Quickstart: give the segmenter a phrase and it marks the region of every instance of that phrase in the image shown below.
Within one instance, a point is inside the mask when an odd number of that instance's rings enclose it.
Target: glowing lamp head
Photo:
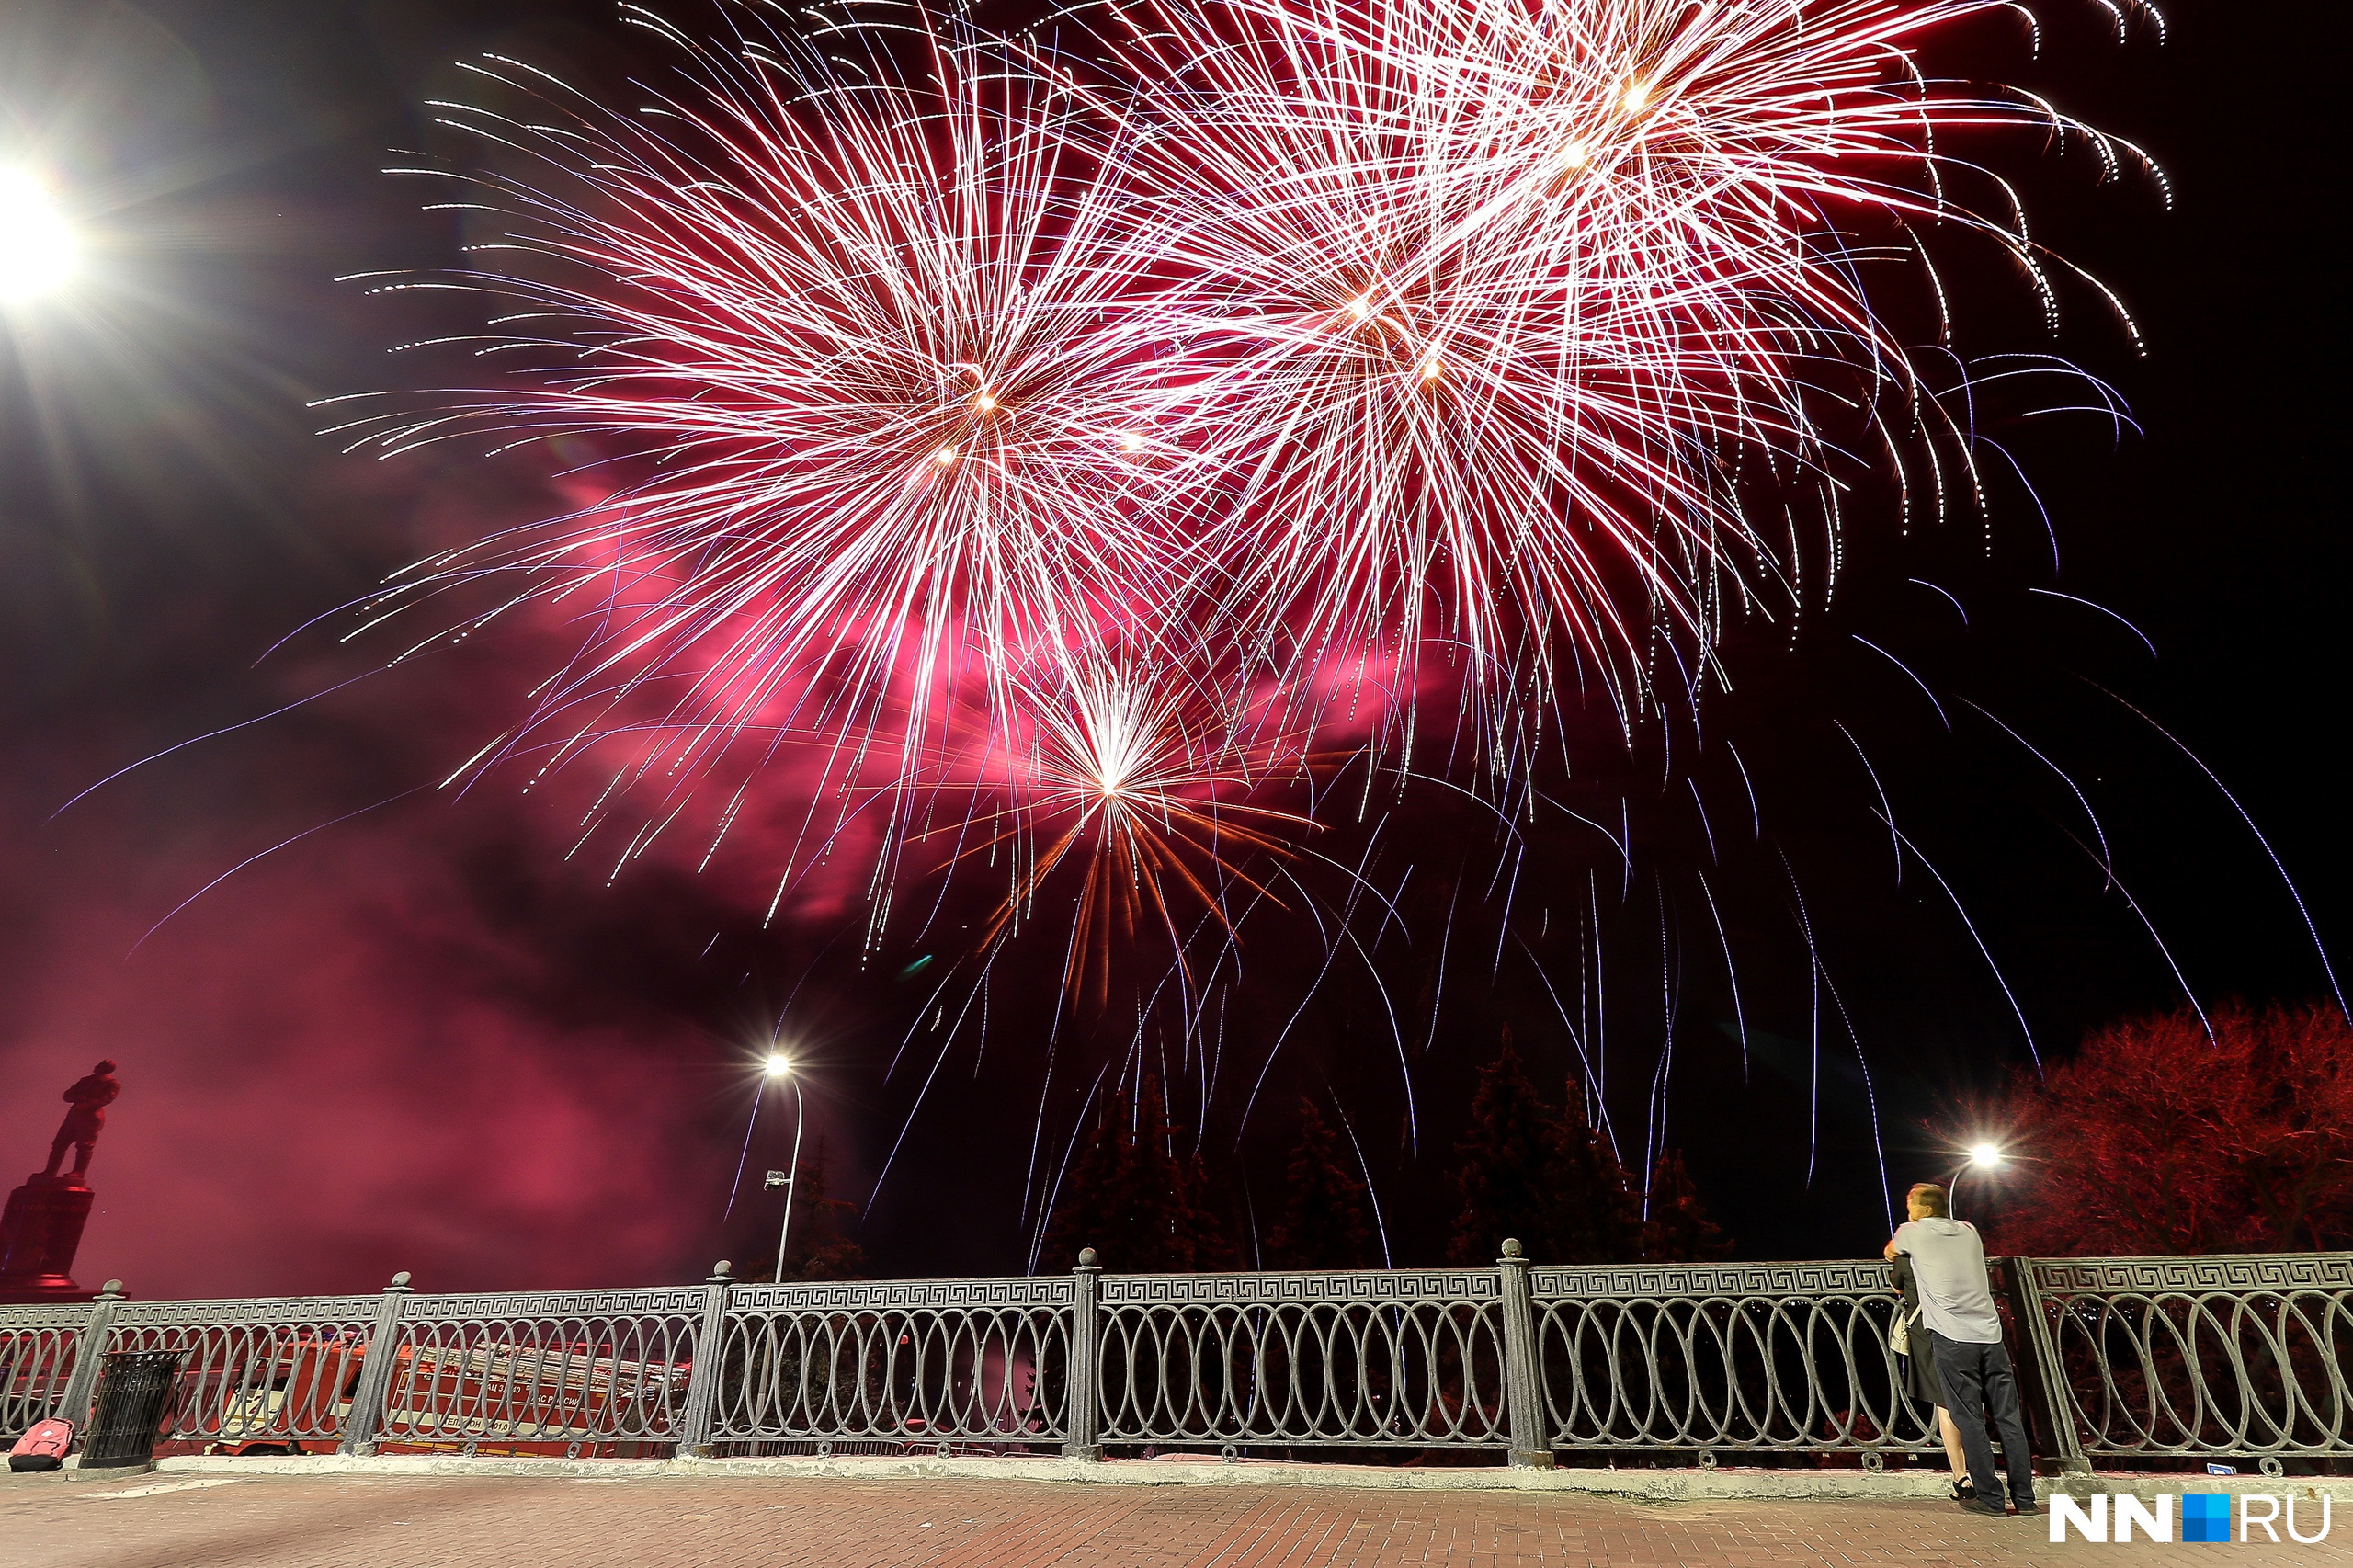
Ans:
[[[1369,301],[1361,298],[1350,301],[1347,310],[1352,319],[1360,324],[1368,319],[1371,312]]]
[[[978,395],[975,403],[976,409],[984,414],[992,412],[997,407],[997,402],[990,392],[984,391]]]
[[[1629,116],[1638,115],[1649,105],[1652,91],[1650,84],[1638,79],[1630,84],[1621,100],[1622,112]]]
[[[1134,432],[1129,432],[1122,435],[1120,441],[1120,450],[1131,453],[1137,453],[1144,450],[1145,441],[1142,435]]]
[[[1563,172],[1571,172],[1586,167],[1591,154],[1583,142],[1573,142],[1562,150],[1559,160]]]
[[[1435,381],[1442,376],[1444,368],[1441,360],[1436,357],[1432,357],[1424,362],[1421,368],[1421,378],[1426,381]]]
[[[766,1058],[763,1066],[765,1075],[771,1078],[782,1078],[790,1073],[792,1064],[788,1057],[779,1052],[773,1052]]]
[[[1990,1142],[1980,1142],[1972,1146],[1969,1152],[1972,1165],[1982,1169],[1991,1169],[2000,1163],[2002,1155],[1999,1147]]]
[[[0,169],[0,303],[30,299],[63,285],[74,270],[78,250],[74,234],[46,187],[28,171]]]
[[[944,468],[953,465],[957,457],[957,449],[952,443],[938,448],[933,455],[933,461],[938,465]]]

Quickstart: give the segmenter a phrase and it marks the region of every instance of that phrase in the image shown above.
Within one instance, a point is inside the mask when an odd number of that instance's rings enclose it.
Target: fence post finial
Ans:
[[[1517,1238],[1505,1238],[1497,1268],[1503,1321],[1502,1351],[1506,1413],[1509,1427],[1509,1463],[1516,1468],[1550,1469],[1556,1463],[1545,1427],[1545,1409],[1541,1373],[1540,1347],[1529,1278],[1529,1262]]]
[[[1091,1244],[1081,1249],[1074,1274],[1074,1305],[1070,1324],[1067,1437],[1061,1451],[1065,1459],[1094,1461],[1102,1460],[1099,1300],[1100,1270],[1097,1251]]]

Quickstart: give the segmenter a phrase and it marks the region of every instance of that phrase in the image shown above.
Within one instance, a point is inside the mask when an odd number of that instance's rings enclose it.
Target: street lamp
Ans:
[[[0,168],[0,303],[27,300],[58,287],[71,275],[79,251],[72,230],[43,183],[27,170]]]
[[[764,1187],[768,1191],[782,1187],[786,1194],[776,1263],[775,1280],[781,1283],[796,1186],[802,1133],[805,1123],[805,1104],[799,1081],[792,1074],[792,1062],[782,1052],[772,1052],[766,1060],[763,1070],[767,1078],[790,1080],[796,1101],[796,1128],[790,1170],[767,1172]]]
[[[1997,1168],[2003,1161],[2003,1152],[1998,1145],[1989,1142],[1978,1142],[1968,1149],[1966,1161],[1956,1167],[1950,1185],[1948,1207],[1951,1218],[1958,1220],[1957,1194],[1961,1176],[1972,1169],[1990,1172]]]

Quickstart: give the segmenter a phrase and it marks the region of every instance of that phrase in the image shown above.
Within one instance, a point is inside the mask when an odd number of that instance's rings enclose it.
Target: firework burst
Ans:
[[[558,124],[442,105],[449,122],[530,157],[532,176],[469,176],[469,199],[507,221],[499,266],[420,285],[480,291],[505,302],[498,330],[473,346],[522,373],[419,416],[371,415],[356,431],[393,451],[461,436],[589,443],[622,478],[594,508],[420,563],[370,607],[381,619],[464,589],[492,597],[455,634],[533,604],[585,623],[579,650],[479,770],[540,750],[542,768],[619,741],[618,778],[700,778],[748,751],[747,773],[783,743],[822,747],[826,787],[913,781],[960,737],[949,733],[973,703],[1000,726],[1025,670],[1154,614],[1166,589],[1147,517],[1171,465],[1132,425],[1126,278],[1103,239],[1114,195],[1087,167],[1062,118],[1018,80],[980,74],[936,40],[926,90],[900,85],[878,52],[862,85],[748,39],[726,54],[676,39],[691,55],[686,84],[650,116],[610,115],[551,79],[504,60],[481,68],[485,78],[564,112]]]
[[[1806,510],[1836,564],[1839,494],[1875,444],[1911,498],[1976,497],[1973,435],[1928,392],[1903,335],[1863,287],[1863,259],[1909,259],[1916,293],[1942,312],[1931,228],[1990,240],[2053,309],[2051,270],[2005,186],[1962,151],[2004,129],[2083,137],[2112,170],[2138,155],[2023,95],[1936,84],[1915,60],[1921,38],[2001,6],[1991,0],[1701,1],[1157,0],[1086,12],[1092,57],[948,34],[920,15],[705,45],[631,7],[686,56],[686,73],[646,113],[621,114],[509,60],[477,68],[515,111],[443,106],[445,119],[524,166],[468,176],[465,198],[505,226],[479,268],[432,282],[502,301],[476,350],[511,371],[492,386],[349,427],[392,451],[455,437],[584,442],[616,478],[597,506],[421,563],[371,607],[380,619],[460,594],[486,596],[438,641],[529,606],[573,620],[579,641],[518,725],[460,772],[599,757],[611,773],[588,829],[642,784],[662,794],[622,858],[641,855],[707,778],[732,777],[713,844],[780,747],[822,757],[799,781],[821,845],[853,812],[886,818],[870,891],[879,933],[906,844],[930,837],[939,795],[963,791],[989,846],[1022,845],[1000,935],[1074,855],[1089,858],[1069,978],[1108,960],[1105,930],[1145,918],[1178,937],[1170,889],[1218,913],[1235,872],[1222,849],[1270,850],[1306,820],[1243,799],[1324,739],[1408,749],[1425,688],[1461,704],[1491,776],[1517,770],[1570,686],[1598,683],[1631,730],[1666,653],[1697,704],[1728,619],[1795,609]]]
[[[1008,847],[1017,869],[1008,896],[986,934],[992,943],[1035,917],[1041,891],[1061,869],[1076,861],[1080,875],[1063,982],[1071,993],[1106,994],[1116,946],[1149,926],[1165,936],[1180,973],[1188,972],[1189,926],[1203,916],[1217,932],[1233,935],[1232,902],[1238,896],[1282,902],[1239,860],[1258,850],[1279,862],[1292,856],[1294,840],[1315,827],[1311,816],[1254,801],[1269,785],[1307,781],[1314,766],[1295,735],[1277,739],[1266,724],[1242,723],[1194,681],[1114,657],[1067,660],[1054,687],[1023,690],[1029,744],[1008,805],[983,822],[985,841],[959,852],[958,859],[989,858]],[[983,791],[1006,793],[995,779]]]
[[[1797,544],[1771,544],[1750,517],[1756,500],[1811,492],[1824,527],[1835,525],[1838,445],[1864,438],[1926,466],[1934,506],[1978,490],[1968,433],[1947,419],[1861,286],[1859,230],[1880,229],[1940,307],[1943,291],[1918,231],[1937,224],[1992,238],[2055,309],[2044,263],[2006,187],[1940,148],[1939,139],[2003,127],[2085,138],[2111,170],[2137,153],[2024,96],[1934,85],[1913,63],[1918,38],[1998,6],[1978,0],[1765,6],[1585,0],[1543,4],[1169,2],[1107,12],[1113,50],[1106,108],[1131,126],[1148,210],[1132,241],[1165,292],[1179,369],[1165,384],[1193,409],[1188,436],[1227,475],[1227,616],[1250,631],[1250,653],[1286,670],[1380,648],[1410,667],[1436,642],[1513,701],[1548,701],[1561,648],[1631,717],[1659,636],[1683,640],[1701,673],[1728,610],[1775,613],[1797,572]]]

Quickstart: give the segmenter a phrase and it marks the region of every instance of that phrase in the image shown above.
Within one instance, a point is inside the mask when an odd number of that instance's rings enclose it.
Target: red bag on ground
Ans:
[[[70,1422],[56,1418],[49,1418],[37,1423],[16,1442],[9,1454],[9,1468],[12,1472],[52,1471],[60,1469],[74,1442],[74,1427]]]

